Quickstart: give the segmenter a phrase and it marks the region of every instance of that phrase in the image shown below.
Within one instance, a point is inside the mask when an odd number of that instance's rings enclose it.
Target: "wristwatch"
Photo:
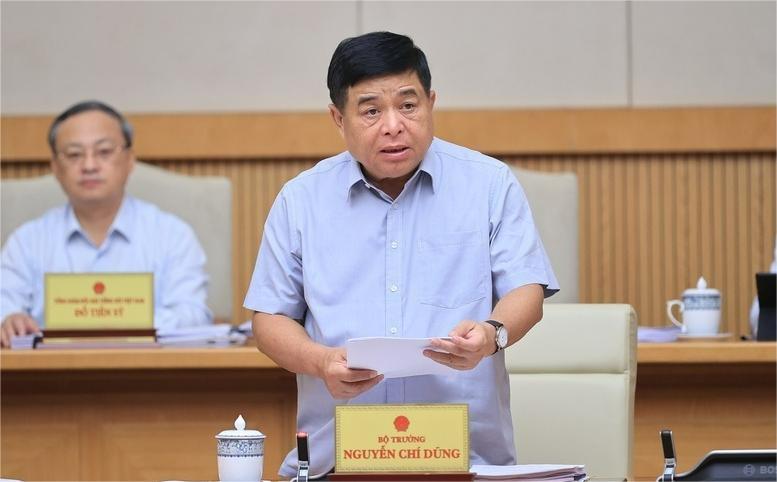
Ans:
[[[494,320],[489,319],[484,322],[492,325],[495,329],[495,338],[496,348],[494,354],[501,350],[505,349],[508,344],[508,335],[507,330],[502,323]]]

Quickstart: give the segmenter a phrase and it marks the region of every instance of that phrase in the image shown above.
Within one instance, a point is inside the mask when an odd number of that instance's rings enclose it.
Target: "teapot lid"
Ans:
[[[245,429],[246,424],[241,414],[234,422],[235,430],[231,429],[225,430],[219,433],[215,438],[237,438],[241,439],[252,438],[265,438],[264,434],[257,430]]]
[[[683,294],[706,294],[710,295],[719,294],[719,290],[712,288],[708,288],[706,279],[701,275],[699,279],[698,279],[696,288],[690,288],[685,290]]]

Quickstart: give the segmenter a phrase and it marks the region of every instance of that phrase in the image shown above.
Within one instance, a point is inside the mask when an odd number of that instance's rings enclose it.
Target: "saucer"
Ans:
[[[691,342],[697,341],[714,342],[729,341],[732,337],[732,333],[719,333],[712,335],[703,334],[699,335],[683,334],[678,334],[677,339],[678,341]]]

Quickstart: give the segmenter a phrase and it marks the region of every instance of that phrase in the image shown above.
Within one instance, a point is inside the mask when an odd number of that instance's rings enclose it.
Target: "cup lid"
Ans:
[[[259,430],[245,429],[246,424],[241,414],[234,422],[235,429],[225,430],[216,435],[216,438],[237,438],[241,439],[254,438],[266,438]]]
[[[708,289],[706,279],[702,276],[698,279],[696,288],[691,288],[687,289],[682,293],[685,295],[719,295],[719,290],[713,288],[709,288]]]

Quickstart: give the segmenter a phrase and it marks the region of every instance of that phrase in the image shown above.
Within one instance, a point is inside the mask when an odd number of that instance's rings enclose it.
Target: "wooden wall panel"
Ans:
[[[48,162],[26,163],[4,162],[1,164],[2,168],[0,175],[1,179],[26,178],[40,176],[51,172],[51,170]]]
[[[738,153],[681,153],[501,156],[504,161],[530,169],[576,172],[579,180],[580,258],[580,296],[582,302],[626,302],[636,307],[641,325],[660,326],[669,323],[664,313],[666,300],[679,297],[683,289],[693,286],[698,275],[704,275],[711,286],[722,290],[724,311],[722,330],[741,335],[749,333],[748,312],[754,293],[753,273],[768,268],[773,256],[775,236],[775,154],[770,152]],[[277,193],[286,181],[315,163],[315,159],[222,159],[202,160],[168,159],[151,162],[174,171],[195,175],[222,175],[232,180],[234,201],[233,224],[233,268],[234,306],[240,307],[252,273],[265,218]],[[18,162],[2,161],[2,178],[13,178],[39,175],[48,171],[47,162]],[[250,314],[236,308],[233,322],[243,322]]]
[[[701,152],[733,152],[774,150],[777,137],[775,129],[777,118],[775,106],[711,106],[705,107],[604,108],[434,110],[435,132],[441,138],[485,152],[543,154],[548,153]],[[167,159],[257,158],[268,159],[282,157],[305,158],[325,157],[341,151],[344,145],[327,112],[319,112],[128,114],[136,134],[135,151],[142,158]],[[53,115],[2,116],[0,154],[3,160],[35,161],[49,156],[48,147],[44,141]]]
[[[665,300],[679,297],[684,289],[695,285],[698,275],[704,275],[710,285],[723,291],[723,330],[742,336],[749,333],[748,314],[755,291],[753,273],[767,269],[772,259],[775,239],[775,156],[771,153],[666,154],[572,156],[562,165],[552,158],[509,157],[504,160],[523,167],[547,171],[568,170],[578,173],[580,192],[580,295],[583,302],[627,302],[636,307],[642,325],[660,326],[668,323],[665,313]]]
[[[294,375],[281,370],[207,368],[174,370],[108,370],[52,372],[42,371],[33,373],[36,383],[30,383],[26,374],[3,372],[2,424],[2,476],[27,480],[218,480],[215,434],[232,427],[237,415],[242,415],[250,428],[259,428],[267,437],[264,465],[265,477],[274,478],[288,450],[294,443],[296,404]]]
[[[678,473],[689,471],[711,450],[730,449],[755,449],[775,447],[775,367],[773,363],[760,363],[727,364],[699,363],[654,365],[639,363],[635,403],[633,467],[633,480],[652,481],[662,472],[663,462],[659,434],[660,430],[670,428],[674,433],[676,452],[679,456]]]

